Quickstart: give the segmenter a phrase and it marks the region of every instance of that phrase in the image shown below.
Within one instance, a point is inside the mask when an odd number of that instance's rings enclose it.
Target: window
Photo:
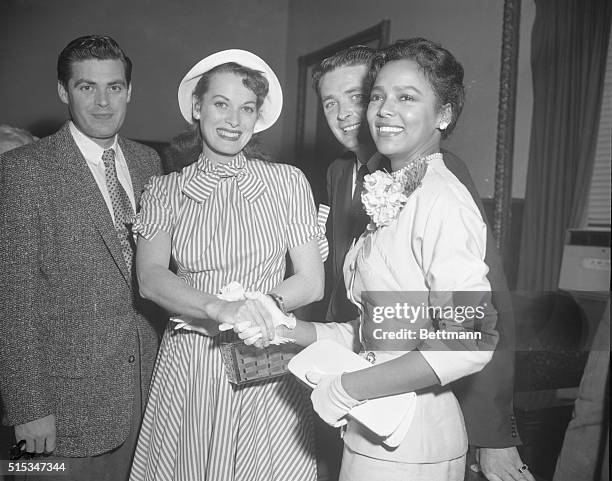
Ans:
[[[605,229],[610,230],[611,222],[611,182],[612,142],[612,47],[612,34],[608,48],[602,105],[594,164],[587,210],[587,228],[596,229]]]

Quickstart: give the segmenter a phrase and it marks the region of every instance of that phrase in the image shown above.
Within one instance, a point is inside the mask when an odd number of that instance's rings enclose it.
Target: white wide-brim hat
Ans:
[[[178,100],[181,113],[187,122],[193,123],[192,108],[192,94],[201,76],[208,71],[215,67],[225,63],[234,62],[242,66],[261,72],[267,80],[269,85],[269,90],[259,111],[259,117],[254,126],[254,133],[264,131],[273,125],[281,114],[283,100],[282,89],[277,77],[271,68],[258,56],[248,51],[237,49],[230,49],[217,52],[208,56],[197,63],[183,78],[178,89]]]

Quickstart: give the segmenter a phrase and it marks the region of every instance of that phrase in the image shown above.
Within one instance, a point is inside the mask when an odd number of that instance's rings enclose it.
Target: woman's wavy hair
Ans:
[[[179,134],[171,140],[169,145],[162,153],[166,173],[177,171],[197,161],[202,151],[202,138],[198,122],[191,125],[188,130]],[[217,66],[202,75],[193,91],[193,97],[200,101],[209,88],[210,80],[214,74],[228,72],[240,76],[245,87],[254,92],[256,96],[256,105],[258,110],[262,105],[268,93],[269,86],[268,81],[261,72],[241,65],[234,62],[229,62]],[[263,150],[258,134],[254,134],[243,150],[246,157],[267,161],[271,161],[271,157]]]
[[[423,38],[411,38],[404,40],[399,40],[392,44],[379,50],[375,55],[369,73],[369,86],[371,87],[381,68],[388,62],[406,59],[416,62],[431,86],[437,98],[439,106],[450,104],[452,113],[451,120],[447,128],[441,131],[442,138],[448,137],[454,129],[463,107],[465,99],[465,90],[463,82],[464,76],[464,71],[463,67],[450,52],[439,44]]]

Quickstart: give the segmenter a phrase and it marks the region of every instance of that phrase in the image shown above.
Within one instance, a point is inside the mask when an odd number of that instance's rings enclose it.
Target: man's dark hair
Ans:
[[[86,35],[73,40],[63,49],[58,58],[57,65],[57,73],[58,79],[66,88],[71,75],[71,68],[73,63],[90,59],[105,60],[110,60],[114,59],[121,60],[124,66],[125,76],[128,86],[131,82],[132,61],[127,56],[114,39],[109,36],[91,35]]]
[[[338,52],[331,56],[324,59],[313,69],[312,76],[313,88],[320,97],[320,82],[323,75],[332,71],[338,68],[343,67],[362,65],[369,67],[372,59],[376,51],[370,47],[361,45],[356,45]]]

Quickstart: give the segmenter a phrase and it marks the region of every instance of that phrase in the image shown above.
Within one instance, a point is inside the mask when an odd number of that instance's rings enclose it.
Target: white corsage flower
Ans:
[[[381,171],[377,171],[364,177],[364,190],[362,194],[362,202],[366,212],[377,227],[381,227],[389,225],[397,216],[399,212],[409,198],[403,192],[403,186],[396,182],[394,178],[388,173]]]
[[[366,212],[370,217],[372,222],[368,228],[372,230],[389,225],[396,219],[399,213],[408,201],[408,197],[420,186],[427,169],[427,157],[412,162],[402,169],[391,174],[384,171],[376,171],[364,177],[364,190],[362,194],[362,203]]]

